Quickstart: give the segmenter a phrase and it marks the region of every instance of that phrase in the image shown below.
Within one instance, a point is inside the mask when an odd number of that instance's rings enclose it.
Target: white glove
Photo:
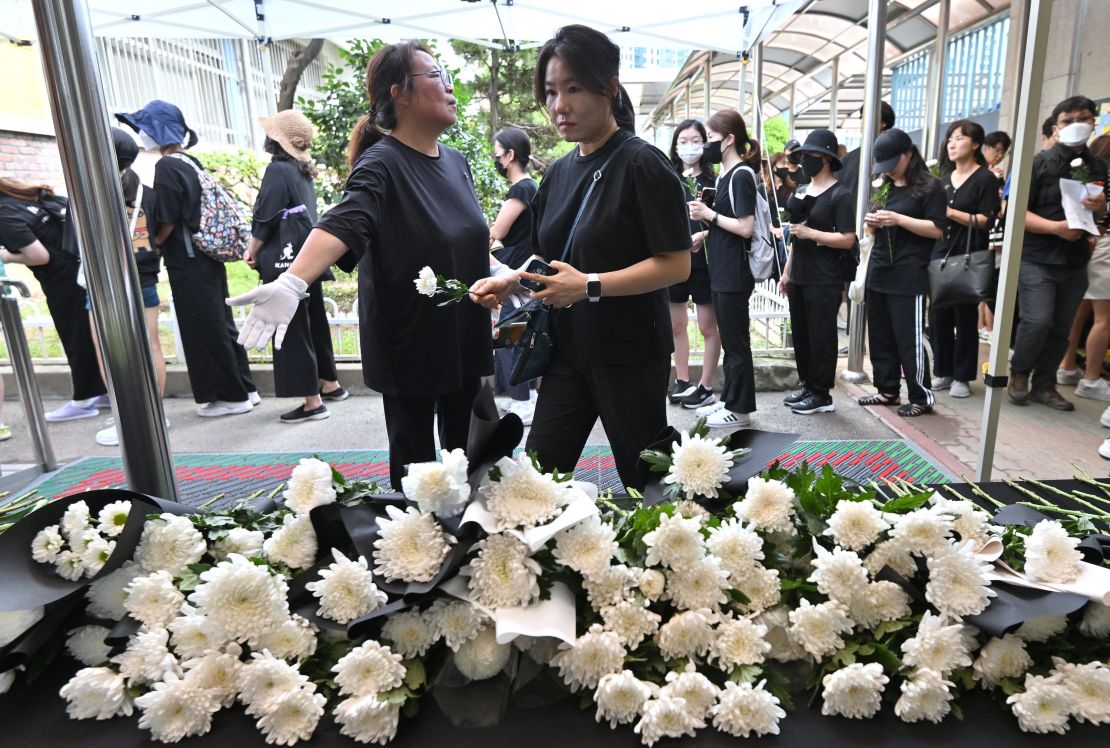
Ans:
[[[259,286],[243,294],[225,300],[229,306],[254,305],[237,339],[245,348],[262,350],[273,336],[275,349],[281,348],[289,323],[297,311],[300,301],[307,297],[308,284],[303,280],[285,271],[273,282]]]

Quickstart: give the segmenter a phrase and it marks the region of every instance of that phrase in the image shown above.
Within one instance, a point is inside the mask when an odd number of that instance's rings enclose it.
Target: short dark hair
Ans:
[[[1006,132],[999,130],[987,134],[983,142],[985,146],[994,147],[1001,146],[1004,152],[1008,152],[1012,145],[1012,139]]]
[[[959,131],[973,142],[975,149],[973,155],[975,162],[986,167],[986,160],[980,150],[986,139],[982,126],[973,120],[967,119],[961,119],[950,124],[941,145],[941,156],[939,160],[939,166],[942,174],[954,169],[956,164],[949,159],[946,145],[955,132]]]
[[[587,26],[574,24],[562,27],[544,44],[539,53],[534,76],[534,97],[541,107],[546,107],[546,70],[552,57],[559,57],[572,71],[578,83],[592,93],[610,97],[613,114],[619,128],[635,130],[635,112],[628,93],[618,81],[621,49],[603,33]],[[614,96],[610,86],[616,81],[617,91]]]
[[[883,100],[880,105],[882,129],[887,130],[894,127],[896,120],[896,116],[892,106]]]
[[[668,156],[676,171],[682,174],[686,167],[677,154],[677,142],[681,133],[689,129],[694,129],[701,135],[703,143],[707,142],[707,133],[704,126],[700,121],[693,119],[687,119],[677,125],[672,134],[672,142]],[[699,162],[699,167],[703,173],[711,175],[715,173],[714,167],[704,155]]]
[[[1046,138],[1051,138],[1054,134],[1054,129],[1056,121],[1056,115],[1051,115],[1042,123],[1041,132],[1042,136]]]
[[[1060,114],[1065,113],[1084,110],[1090,111],[1092,115],[1097,114],[1097,109],[1095,103],[1090,99],[1084,96],[1079,95],[1065,99],[1057,104],[1052,111],[1051,118],[1054,125]]]

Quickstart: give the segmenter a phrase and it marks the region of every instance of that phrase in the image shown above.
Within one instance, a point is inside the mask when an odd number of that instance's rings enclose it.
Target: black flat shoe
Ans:
[[[323,405],[311,410],[306,410],[302,404],[295,409],[280,416],[280,421],[284,423],[299,423],[308,421],[323,420],[329,418],[330,414],[325,405]]]
[[[341,386],[336,389],[326,392],[321,389],[319,394],[323,400],[335,402],[342,401],[349,397],[349,392],[343,387]]]

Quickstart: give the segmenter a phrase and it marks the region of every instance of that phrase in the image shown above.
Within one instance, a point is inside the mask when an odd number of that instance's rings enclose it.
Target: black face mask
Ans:
[[[704,157],[710,164],[717,164],[721,163],[723,158],[722,147],[722,142],[720,140],[708,142],[705,146],[704,153]]]
[[[821,172],[824,167],[824,162],[819,156],[806,154],[800,158],[800,165],[803,175],[811,178]]]
[[[792,174],[788,168],[780,167],[774,170],[775,175],[784,181],[790,178],[792,178]]]
[[[497,171],[502,178],[507,177],[508,169],[505,165],[501,163],[500,158],[495,156],[494,159],[494,164]]]

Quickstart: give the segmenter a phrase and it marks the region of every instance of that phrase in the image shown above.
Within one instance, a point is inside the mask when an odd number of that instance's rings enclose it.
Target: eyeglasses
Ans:
[[[411,78],[439,76],[438,77],[445,90],[452,88],[453,84],[453,78],[451,74],[442,68],[436,68],[425,72],[409,74],[407,77]]]

